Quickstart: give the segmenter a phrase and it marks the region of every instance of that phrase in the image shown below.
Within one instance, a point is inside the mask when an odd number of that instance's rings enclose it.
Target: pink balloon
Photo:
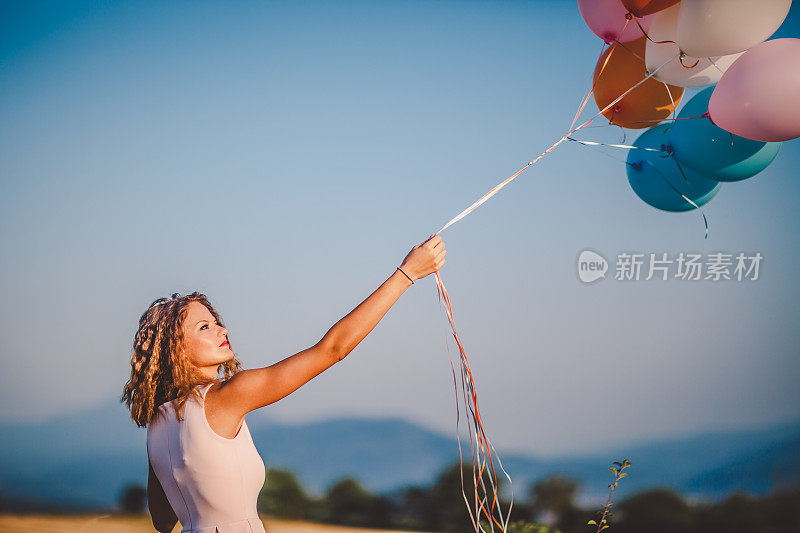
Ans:
[[[612,42],[616,40],[623,42],[631,41],[644,36],[635,19],[629,21],[625,18],[628,11],[620,0],[577,0],[580,13],[590,30],[606,42]],[[648,32],[653,15],[649,15],[638,19],[639,24]]]
[[[783,38],[766,41],[752,47],[732,64],[718,82],[709,100],[709,116],[716,125],[727,131],[752,140],[771,142],[783,141],[800,137],[800,38]]]

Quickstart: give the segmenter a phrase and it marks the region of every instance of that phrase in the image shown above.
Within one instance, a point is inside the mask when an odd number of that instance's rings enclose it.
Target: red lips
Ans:
[[[220,347],[227,346],[229,346],[229,343],[227,339],[223,341],[220,345]]]

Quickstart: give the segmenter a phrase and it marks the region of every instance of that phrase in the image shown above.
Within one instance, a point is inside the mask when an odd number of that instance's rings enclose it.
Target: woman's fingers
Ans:
[[[434,246],[432,250],[434,253],[434,271],[440,270],[444,265],[447,252],[443,243],[439,237],[439,240]]]
[[[427,240],[413,247],[403,262],[403,266],[407,267],[409,272],[411,272],[415,279],[419,279],[439,270],[444,264],[444,260],[446,252],[442,238],[438,235],[434,234]]]
[[[438,235],[434,235],[425,242],[424,244],[430,248],[434,248],[434,247],[442,242],[441,237]]]
[[[445,257],[447,253],[443,246],[437,255],[434,261],[434,265],[435,271],[439,270],[444,266],[445,262]]]

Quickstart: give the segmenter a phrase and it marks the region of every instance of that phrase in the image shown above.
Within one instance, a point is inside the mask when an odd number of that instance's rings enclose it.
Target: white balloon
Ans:
[[[743,52],[722,56],[697,58],[685,55],[681,62],[680,57],[675,57],[680,51],[678,47],[674,42],[662,43],[658,44],[651,41],[676,41],[678,21],[681,4],[677,4],[654,14],[652,23],[648,34],[651,39],[646,42],[645,60],[647,71],[652,72],[668,61],[653,77],[665,83],[683,87],[702,87],[716,84],[727,69]]]
[[[677,41],[681,49],[688,55],[696,57],[706,57],[726,55],[744,51],[768,38],[779,28],[789,11],[791,0],[681,0],[677,28]]]

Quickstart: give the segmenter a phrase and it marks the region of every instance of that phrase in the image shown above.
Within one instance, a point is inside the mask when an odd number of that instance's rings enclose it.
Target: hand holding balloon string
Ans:
[[[438,233],[430,236],[427,240],[413,247],[411,251],[405,257],[400,267],[401,271],[407,275],[413,282],[439,270],[445,265],[445,257],[447,253],[443,242]]]

